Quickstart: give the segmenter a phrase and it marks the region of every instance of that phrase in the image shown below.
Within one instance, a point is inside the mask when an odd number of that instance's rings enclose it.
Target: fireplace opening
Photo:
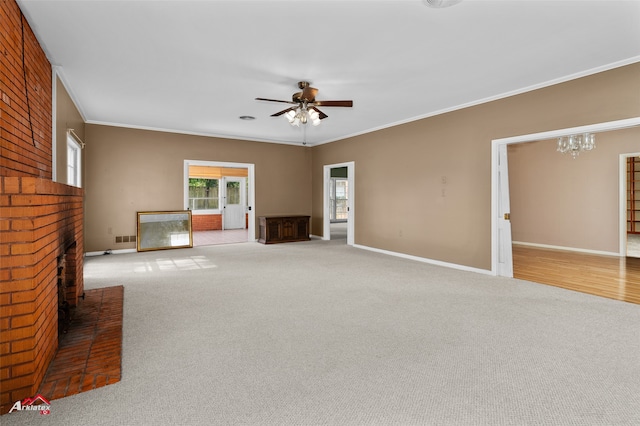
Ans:
[[[67,293],[68,281],[66,267],[66,253],[58,257],[57,275],[58,297],[58,338],[67,333],[71,319],[71,307],[67,299]]]

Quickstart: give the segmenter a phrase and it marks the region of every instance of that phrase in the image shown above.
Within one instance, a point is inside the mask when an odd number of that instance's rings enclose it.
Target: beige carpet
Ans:
[[[352,248],[341,242],[315,241],[273,245],[251,243],[93,257],[85,265],[85,287],[125,286],[122,378],[119,383],[52,402],[49,417],[23,411],[1,417],[2,425],[539,425],[640,425],[640,371],[639,306],[538,284],[443,268]]]

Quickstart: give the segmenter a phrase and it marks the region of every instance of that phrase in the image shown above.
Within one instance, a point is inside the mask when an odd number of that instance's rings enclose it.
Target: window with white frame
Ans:
[[[195,178],[189,177],[189,209],[193,211],[207,212],[217,211],[219,208],[219,179],[213,178]]]
[[[71,186],[81,187],[81,145],[71,134],[67,134],[67,184]]]

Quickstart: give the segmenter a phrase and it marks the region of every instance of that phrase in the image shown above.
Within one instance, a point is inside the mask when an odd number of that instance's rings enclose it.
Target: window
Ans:
[[[81,187],[81,145],[69,134],[67,137],[67,184],[71,186]]]
[[[217,210],[219,207],[219,179],[203,178],[189,178],[189,209],[193,211],[202,210]]]
[[[241,204],[240,182],[233,181],[226,183],[226,204]]]

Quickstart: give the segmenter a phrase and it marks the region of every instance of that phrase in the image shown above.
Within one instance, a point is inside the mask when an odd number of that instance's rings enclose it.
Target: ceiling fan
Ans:
[[[316,107],[353,107],[353,100],[347,100],[319,101],[315,99],[318,89],[311,87],[309,82],[305,81],[299,81],[298,88],[302,90],[293,94],[291,101],[280,100],[261,98],[256,98],[256,100],[291,104],[295,106],[293,106],[273,114],[270,116],[276,117],[284,114],[292,126],[298,126],[301,124],[305,124],[310,121],[315,127],[319,124],[320,120],[329,117]]]

